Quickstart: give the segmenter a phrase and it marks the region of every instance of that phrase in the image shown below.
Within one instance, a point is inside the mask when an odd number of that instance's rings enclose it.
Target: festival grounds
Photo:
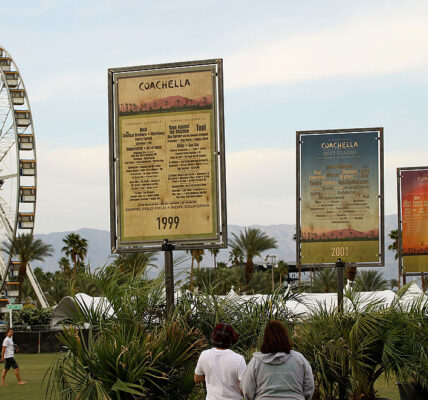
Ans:
[[[18,385],[15,377],[12,371],[9,372],[6,379],[6,386],[0,386],[0,398],[10,400],[40,400],[49,399],[46,396],[46,390],[47,386],[44,380],[46,374],[52,361],[61,355],[60,353],[44,353],[40,354],[16,354],[16,359],[20,366],[21,378],[26,381],[27,385]],[[385,397],[391,400],[399,400],[399,395],[398,390],[393,379],[388,383],[382,375],[378,380],[375,386],[378,391],[378,397]]]

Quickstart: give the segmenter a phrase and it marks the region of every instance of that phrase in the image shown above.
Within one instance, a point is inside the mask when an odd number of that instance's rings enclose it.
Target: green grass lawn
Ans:
[[[387,381],[383,375],[381,376],[380,376],[375,385],[375,389],[377,390],[377,396],[387,398],[391,400],[400,400],[400,398],[398,388],[396,384],[396,380],[395,377],[391,377],[388,383],[388,381]]]
[[[12,368],[8,373],[6,380],[7,386],[0,386],[0,399],[11,400],[41,400],[45,399],[46,385],[42,385],[42,381],[45,373],[53,361],[61,353],[27,354],[21,354],[17,353],[16,358],[19,365],[22,380],[26,381],[27,385],[18,385]],[[376,388],[378,391],[378,397],[384,397],[393,400],[399,400],[399,395],[397,387],[393,378],[388,383],[382,375],[377,381]]]
[[[60,353],[26,354],[19,354],[20,353],[14,355],[19,365],[20,374],[22,380],[28,383],[25,385],[18,385],[18,384],[12,368],[7,374],[6,379],[6,386],[0,386],[0,398],[7,400],[40,400],[45,399],[46,385],[42,385],[43,378],[51,363]],[[3,369],[3,363],[0,364],[2,371]]]

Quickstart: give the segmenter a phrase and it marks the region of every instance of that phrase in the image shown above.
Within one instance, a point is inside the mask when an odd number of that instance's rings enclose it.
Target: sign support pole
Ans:
[[[13,328],[13,324],[12,311],[13,313],[12,309],[9,310],[10,314],[10,322],[9,327],[12,328]]]
[[[168,315],[172,311],[174,304],[174,287],[173,264],[173,254],[174,246],[168,242],[168,239],[164,239],[162,246],[162,251],[164,251],[165,277],[166,304],[166,311]]]
[[[336,263],[337,273],[337,290],[338,310],[339,312],[343,312],[343,293],[344,287],[343,283],[344,277],[345,263],[340,260],[342,259],[338,258]]]

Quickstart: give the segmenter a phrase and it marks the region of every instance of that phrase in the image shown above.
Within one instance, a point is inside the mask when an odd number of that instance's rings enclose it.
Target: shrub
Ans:
[[[87,274],[87,279],[92,281],[106,297],[114,311],[114,315],[109,314],[104,307],[89,307],[81,304],[76,313],[71,319],[73,327],[64,331],[59,338],[69,351],[53,364],[47,376],[50,398],[61,399],[73,399],[80,398],[90,400],[125,399],[187,399],[194,388],[193,375],[197,359],[202,349],[206,346],[205,339],[197,329],[190,328],[181,320],[163,315],[162,279],[150,281],[141,276],[102,271],[95,274]],[[90,323],[89,334],[84,334],[81,328],[83,322]]]
[[[19,311],[14,311],[12,317],[14,326],[29,326],[46,325],[50,325],[51,321],[52,313],[52,308],[40,309],[27,307]]]
[[[337,310],[329,311],[325,305],[319,304],[310,318],[303,320],[294,328],[294,339],[297,349],[303,353],[312,366],[319,398],[331,400],[346,398],[350,395],[360,399],[374,399],[376,395],[374,385],[379,376],[384,374],[388,377],[394,373],[401,382],[417,376],[418,382],[426,382],[428,369],[427,344],[427,322],[423,317],[427,307],[419,301],[408,307],[403,307],[399,297],[390,307],[384,307],[380,302],[374,301],[362,303],[358,293],[347,292],[348,307],[344,313]]]

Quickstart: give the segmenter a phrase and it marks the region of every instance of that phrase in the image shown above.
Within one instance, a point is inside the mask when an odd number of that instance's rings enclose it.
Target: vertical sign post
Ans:
[[[398,213],[399,220],[398,227],[398,239],[399,271],[405,281],[405,276],[421,276],[423,283],[425,275],[428,273],[428,166],[423,167],[417,167],[397,168],[397,175]]]
[[[296,139],[297,162],[296,193],[297,212],[296,229],[296,243],[297,266],[328,267],[338,266],[339,279],[344,265],[353,266],[384,266],[384,221],[383,184],[383,128],[350,129],[314,131],[298,131]]]
[[[108,73],[109,81],[110,180],[111,240],[112,252],[165,251],[167,309],[171,309],[171,292],[174,286],[172,250],[216,248],[227,248],[226,193],[224,135],[222,59],[110,69]]]
[[[344,275],[345,263],[340,260],[342,259],[338,258],[336,263],[337,275],[337,288],[338,308],[339,312],[343,312],[343,295],[344,285],[343,283],[344,279]]]
[[[173,252],[174,246],[168,243],[168,239],[165,239],[162,245],[162,249],[164,252],[165,277],[166,306],[167,314],[173,309],[174,303],[174,286],[173,263]]]

